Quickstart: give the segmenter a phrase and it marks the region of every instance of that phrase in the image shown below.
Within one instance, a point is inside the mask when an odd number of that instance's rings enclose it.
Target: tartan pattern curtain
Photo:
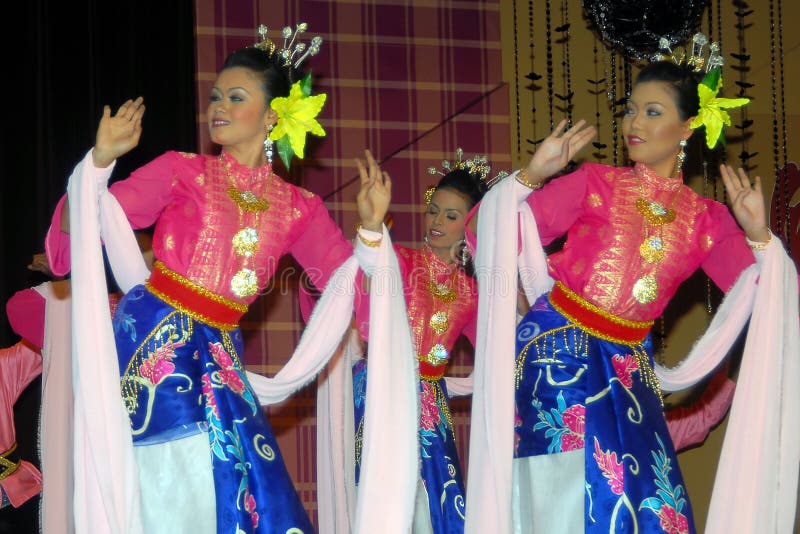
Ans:
[[[475,153],[487,154],[494,170],[510,170],[509,95],[502,78],[499,0],[438,2],[431,0],[388,0],[364,2],[349,0],[240,1],[196,0],[198,135],[200,151],[214,151],[207,132],[205,109],[218,70],[229,53],[257,41],[256,27],[262,23],[270,27],[269,37],[279,44],[281,27],[303,21],[310,25],[306,38],[319,34],[324,40],[320,54],[308,60],[314,74],[314,93],[325,92],[329,98],[319,118],[328,136],[311,139],[305,162],[293,164],[290,180],[322,196],[335,221],[352,237],[357,219],[355,200],[358,186],[354,158],[363,156],[363,148],[369,148],[393,178],[392,235],[395,242],[419,247],[423,230],[423,197],[425,189],[437,181],[425,169],[440,166],[442,159],[454,159],[455,148],[462,147],[467,157]],[[270,375],[280,369],[298,339],[303,326],[296,296],[299,270],[291,260],[284,260],[270,292],[253,306],[243,322],[247,368]],[[281,406],[271,408],[268,414],[297,488],[312,517],[316,517],[315,470],[315,389],[312,385]],[[454,415],[462,463],[466,463],[469,401],[454,401]],[[463,376],[471,371],[471,348],[464,342],[454,356],[451,373]]]

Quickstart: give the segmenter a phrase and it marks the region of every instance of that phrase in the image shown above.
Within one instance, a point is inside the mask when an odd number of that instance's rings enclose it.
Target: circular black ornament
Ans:
[[[684,43],[698,29],[702,12],[709,0],[583,0],[584,12],[599,32],[602,39],[612,48],[634,59],[648,59],[659,51],[659,41],[662,37],[667,39],[671,46]]]

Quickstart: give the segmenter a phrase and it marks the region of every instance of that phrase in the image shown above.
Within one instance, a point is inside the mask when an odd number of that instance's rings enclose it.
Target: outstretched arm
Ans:
[[[596,135],[596,128],[592,126],[586,126],[586,121],[582,119],[566,130],[567,123],[566,119],[562,119],[548,136],[542,142],[532,157],[527,167],[520,173],[526,176],[517,176],[522,183],[537,188],[548,178],[563,170],[567,165]]]
[[[120,106],[116,114],[112,115],[109,105],[104,106],[103,114],[99,123],[92,155],[94,166],[98,168],[106,168],[118,158],[137,146],[142,132],[142,119],[145,109],[142,96],[134,100],[128,100]],[[64,203],[61,214],[61,230],[69,234],[69,213],[68,204]]]
[[[756,176],[752,183],[745,171],[740,167],[736,173],[729,165],[720,165],[720,171],[734,216],[746,234],[748,239],[755,242],[769,242],[771,235],[767,225],[765,205],[760,176]]]

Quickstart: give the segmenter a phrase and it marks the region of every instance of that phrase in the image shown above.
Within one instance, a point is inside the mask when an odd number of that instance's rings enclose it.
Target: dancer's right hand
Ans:
[[[103,114],[98,127],[95,145],[93,151],[93,157],[94,165],[99,168],[106,168],[115,160],[137,146],[142,132],[142,117],[145,110],[142,96],[134,100],[128,100],[120,106],[116,114],[112,115],[110,107],[106,105],[103,110]]]
[[[359,173],[361,186],[357,198],[357,204],[362,226],[368,230],[380,232],[386,214],[391,200],[391,187],[392,183],[389,174],[381,169],[369,150],[365,150],[366,164],[360,160],[355,160]]]
[[[596,134],[596,128],[592,126],[586,126],[586,120],[580,120],[564,132],[567,123],[566,119],[562,119],[556,126],[548,137],[544,139],[534,154],[527,168],[527,179],[533,186],[537,185],[565,168],[571,159],[591,141]]]

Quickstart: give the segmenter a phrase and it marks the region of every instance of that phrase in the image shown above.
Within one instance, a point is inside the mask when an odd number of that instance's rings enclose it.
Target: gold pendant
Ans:
[[[439,284],[432,281],[428,281],[428,287],[429,291],[434,297],[443,302],[448,303],[454,301],[456,297],[455,291],[444,284]]]
[[[664,205],[657,201],[649,201],[641,197],[636,200],[637,210],[645,219],[650,225],[659,226],[673,222],[676,217],[676,212],[672,209],[667,209]]]
[[[449,326],[449,319],[447,313],[439,311],[432,315],[429,321],[429,325],[432,330],[437,334],[441,334],[447,330]]]
[[[661,261],[664,259],[665,255],[662,238],[655,236],[648,236],[638,249],[643,259],[650,263],[656,263]]]
[[[254,228],[246,227],[235,234],[232,240],[233,247],[238,255],[248,257],[252,256],[258,249],[258,233]]]
[[[245,298],[254,295],[258,292],[258,281],[255,271],[245,268],[243,268],[234,275],[230,284],[232,292],[237,296],[241,298]]]
[[[266,200],[259,198],[251,191],[247,190],[241,191],[233,186],[229,186],[227,192],[232,201],[243,210],[247,212],[261,212],[266,210],[270,207]]]
[[[425,360],[432,365],[436,365],[437,366],[445,363],[448,359],[449,355],[445,347],[442,344],[436,343],[430,350],[426,356]]]
[[[656,300],[658,293],[658,284],[656,278],[651,275],[647,275],[638,279],[633,286],[632,294],[637,301],[642,304],[647,304]]]

